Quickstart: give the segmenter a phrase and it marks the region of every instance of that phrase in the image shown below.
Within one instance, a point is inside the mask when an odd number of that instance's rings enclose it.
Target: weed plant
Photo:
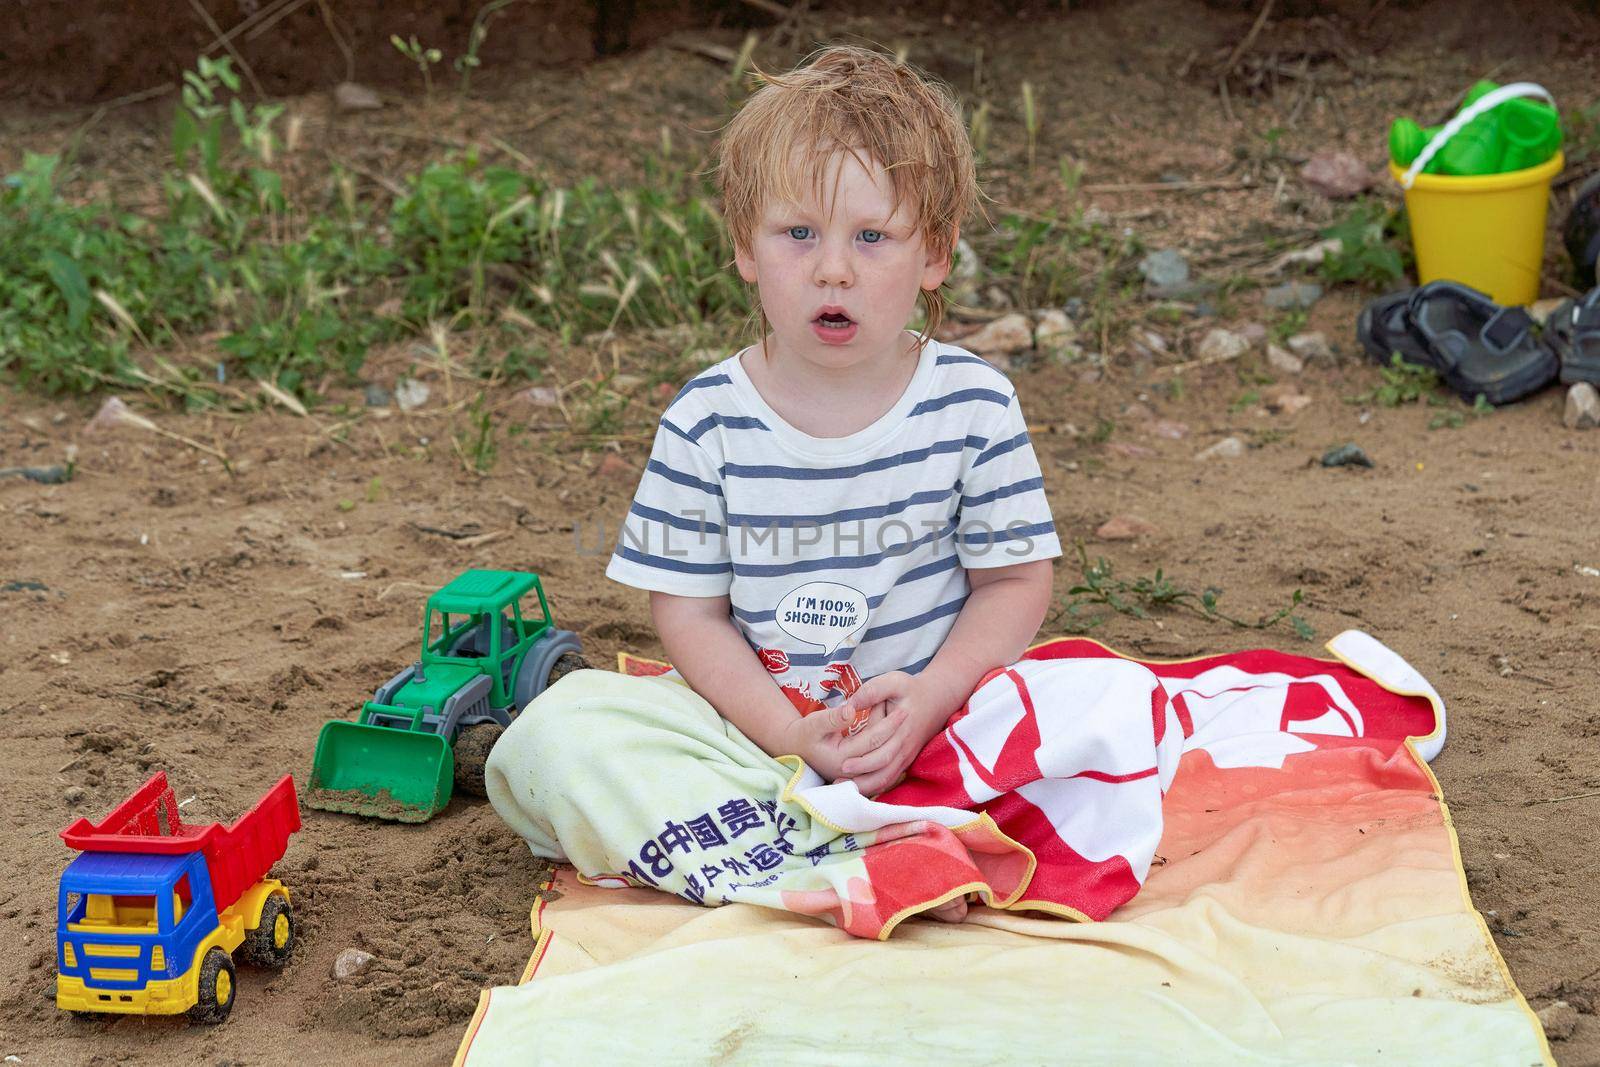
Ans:
[[[205,331],[221,333],[217,357],[202,366],[167,367],[160,381],[192,402],[204,402],[208,383],[242,377],[263,379],[307,396],[325,376],[354,376],[371,344],[443,320],[451,326],[512,322],[554,332],[569,342],[597,330],[743,321],[750,311],[749,295],[725,265],[733,256],[727,233],[704,182],[660,161],[639,188],[608,188],[592,182],[565,189],[509,169],[483,166],[474,154],[428,167],[408,180],[386,213],[357,198],[350,177],[335,171],[323,185],[291,203],[274,168],[276,107],[245,107],[233,95],[239,83],[227,60],[203,60],[187,77],[172,133],[173,166],[164,177],[164,210],[149,217],[72,199],[63,192],[57,157],[32,155],[0,185],[0,369],[45,392],[81,392],[107,385],[150,385],[152,354]],[[392,287],[402,294],[402,315],[383,317],[376,309]],[[507,373],[536,372],[538,361],[523,344]]]
[[[1391,289],[1405,278],[1406,263],[1402,251],[1406,229],[1401,211],[1392,211],[1378,200],[1360,200],[1332,225],[1320,232],[1324,238],[1338,238],[1341,248],[1326,255],[1321,266],[1323,277],[1331,283],[1353,282],[1377,290]]]
[[[1242,629],[1264,630],[1286,621],[1301,640],[1312,640],[1316,633],[1307,620],[1294,612],[1304,600],[1300,589],[1293,591],[1289,605],[1250,621],[1226,613],[1218,606],[1222,591],[1214,586],[1195,591],[1178,585],[1159,567],[1153,575],[1129,580],[1116,577],[1113,565],[1102,556],[1090,561],[1081,541],[1076,546],[1081,581],[1064,596],[1049,624],[1059,624],[1069,632],[1087,633],[1109,620],[1111,612],[1142,620],[1151,620],[1153,610],[1169,609],[1180,610],[1210,621],[1220,621]]]

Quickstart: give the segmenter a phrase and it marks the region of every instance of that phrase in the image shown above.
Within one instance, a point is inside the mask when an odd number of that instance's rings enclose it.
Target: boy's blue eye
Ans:
[[[863,242],[869,244],[877,243],[887,236],[880,231],[872,230],[863,230],[860,236]]]
[[[808,240],[812,235],[811,228],[806,226],[792,226],[787,230],[787,234],[794,240]]]

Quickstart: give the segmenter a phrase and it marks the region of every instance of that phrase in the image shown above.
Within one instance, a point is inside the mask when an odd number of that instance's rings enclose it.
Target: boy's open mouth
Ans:
[[[813,333],[823,344],[838,345],[847,344],[855,337],[858,325],[842,308],[835,306],[823,306],[812,320]]]

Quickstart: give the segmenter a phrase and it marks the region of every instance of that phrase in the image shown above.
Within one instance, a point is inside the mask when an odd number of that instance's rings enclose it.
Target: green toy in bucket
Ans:
[[[1426,162],[1421,173],[1457,176],[1478,176],[1522,170],[1548,161],[1561,147],[1562,136],[1559,117],[1552,104],[1533,100],[1517,93],[1496,95],[1492,104],[1480,110],[1475,106],[1492,93],[1500,93],[1503,88],[1485,79],[1474,84],[1464,97],[1462,115],[1471,111],[1473,116]],[[1424,128],[1404,117],[1395,120],[1390,129],[1389,143],[1392,162],[1408,168],[1445,127],[1441,126]],[[1536,86],[1529,86],[1548,100],[1548,94]]]
[[[1550,183],[1564,165],[1555,102],[1545,89],[1529,82],[1499,86],[1483,81],[1473,87],[1461,112],[1435,131],[1425,131],[1397,122],[1390,132],[1391,173],[1403,188],[1420,284],[1445,278],[1477,289],[1501,305],[1527,304],[1538,298]],[[1410,151],[1425,136],[1421,149]]]

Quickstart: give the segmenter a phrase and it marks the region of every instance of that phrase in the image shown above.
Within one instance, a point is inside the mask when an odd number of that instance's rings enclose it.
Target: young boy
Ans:
[[[741,759],[795,755],[826,781],[850,781],[867,797],[891,787],[989,671],[1016,661],[1036,635],[1051,594],[1051,563],[1061,550],[1015,390],[1001,371],[956,347],[933,340],[959,229],[978,201],[972,154],[955,102],[904,64],[860,48],[830,48],[788,75],[770,77],[730,124],[722,141],[719,179],[740,275],[758,290],[763,338],[689,381],[667,408],[607,575],[649,592],[653,620],[676,673],[719,716]],[[671,751],[685,774],[705,749],[653,734],[595,746],[583,763],[611,760],[601,785],[523,783],[554,762],[570,766],[576,737],[627,702],[634,715],[656,716],[642,690],[611,687],[575,712],[560,701],[565,678],[508,730],[491,763],[491,799],[538,853],[657,885],[659,846],[639,854],[604,825],[623,808],[651,801],[620,778],[680,782],[664,763]],[[906,330],[920,299],[928,313],[922,334]],[[959,920],[966,906],[959,896],[934,913]]]

